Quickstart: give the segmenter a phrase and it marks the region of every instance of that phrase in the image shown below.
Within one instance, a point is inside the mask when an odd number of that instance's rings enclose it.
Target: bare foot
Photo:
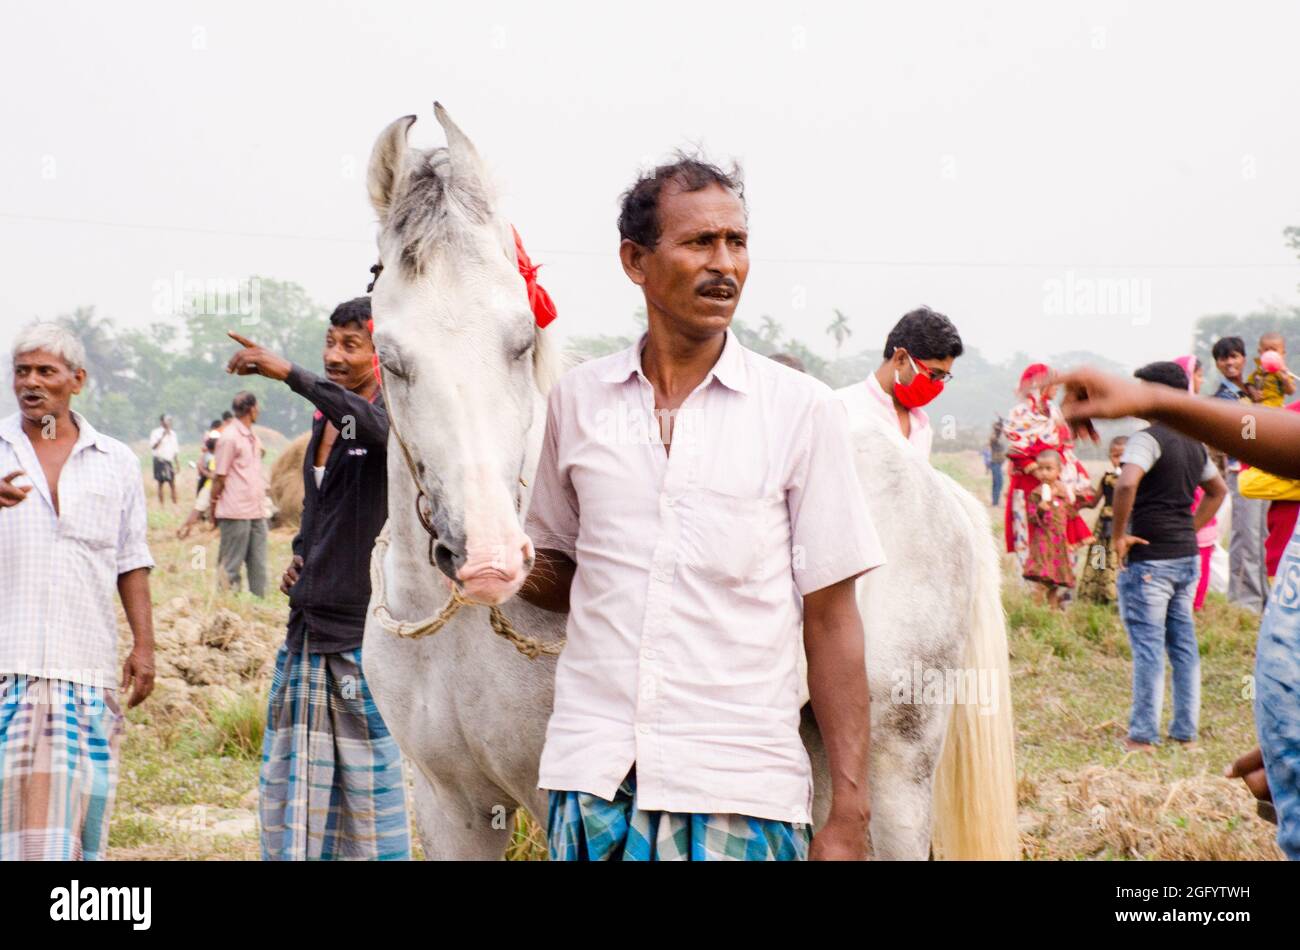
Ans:
[[[1199,746],[1197,740],[1184,740],[1171,737],[1179,746],[1188,751],[1199,751]]]
[[[1126,737],[1123,742],[1123,746],[1127,752],[1143,752],[1152,753],[1156,751],[1155,745],[1136,741]]]

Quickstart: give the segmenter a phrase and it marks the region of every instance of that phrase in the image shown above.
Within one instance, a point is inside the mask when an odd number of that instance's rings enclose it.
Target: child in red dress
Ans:
[[[1023,577],[1041,586],[1040,594],[1051,608],[1063,609],[1062,592],[1075,587],[1075,581],[1072,562],[1074,545],[1069,537],[1068,526],[1078,514],[1076,500],[1061,479],[1062,459],[1056,451],[1046,450],[1037,455],[1034,475],[1039,479],[1039,484],[1026,499],[1028,518],[1028,548]]]

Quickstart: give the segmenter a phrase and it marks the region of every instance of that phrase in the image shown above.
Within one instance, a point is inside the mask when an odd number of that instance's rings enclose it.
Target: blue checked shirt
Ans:
[[[55,512],[43,471],[17,413],[0,420],[0,476],[21,469],[33,487],[26,499],[13,507],[0,509],[0,574],[5,580],[0,612],[0,674],[23,674],[114,688],[117,683],[116,581],[119,575],[154,563],[147,545],[147,518],[140,465],[134,453],[123,444],[96,431],[82,415],[73,413],[80,435],[58,478],[59,514]]]

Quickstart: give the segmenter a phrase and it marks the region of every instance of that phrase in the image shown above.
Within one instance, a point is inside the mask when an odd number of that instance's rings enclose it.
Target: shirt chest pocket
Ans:
[[[689,504],[683,529],[683,562],[686,567],[715,583],[735,589],[753,583],[777,547],[788,542],[788,528],[784,528],[785,506],[783,497],[749,493],[730,487],[701,487],[688,495]]]
[[[70,498],[61,499],[60,529],[63,536],[80,542],[92,548],[99,549],[114,547],[117,543],[119,530],[118,507],[115,496],[95,489],[87,489],[77,493]]]

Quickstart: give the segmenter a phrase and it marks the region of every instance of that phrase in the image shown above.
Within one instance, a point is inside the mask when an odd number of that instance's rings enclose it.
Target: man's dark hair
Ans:
[[[1246,353],[1244,340],[1238,336],[1221,337],[1212,346],[1212,356],[1216,361],[1233,354],[1239,354],[1245,357]]]
[[[372,317],[370,296],[361,296],[339,304],[330,315],[329,321],[332,326],[341,328],[354,323],[362,330],[368,332],[368,322]]]
[[[891,358],[897,348],[901,347],[912,357],[923,360],[929,359],[940,360],[962,356],[964,349],[960,336],[948,317],[927,307],[922,307],[905,314],[890,331],[883,352],[885,360]]]
[[[221,420],[217,419],[210,422],[209,426],[209,430],[218,428],[221,424]]]
[[[249,413],[257,403],[257,398],[252,392],[246,391],[240,391],[232,400],[232,410],[235,416],[241,417]]]
[[[658,213],[659,200],[664,186],[671,183],[683,192],[695,192],[715,184],[733,192],[744,203],[743,175],[739,166],[734,163],[729,171],[697,157],[678,151],[675,162],[658,166],[638,179],[621,197],[621,207],[618,223],[620,237],[649,249],[655,248],[661,234]]]
[[[223,423],[232,419],[234,416],[232,412],[228,410],[222,412],[221,420]]]
[[[1146,365],[1135,371],[1134,376],[1139,379],[1149,382],[1161,384],[1184,391],[1189,390],[1189,380],[1186,372],[1179,364],[1169,361],[1157,361]]]

